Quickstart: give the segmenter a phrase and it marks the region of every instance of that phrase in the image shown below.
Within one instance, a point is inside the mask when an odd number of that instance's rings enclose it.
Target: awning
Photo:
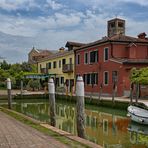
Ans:
[[[56,74],[40,74],[36,73],[38,74],[26,74],[25,73],[24,78],[36,79],[40,79],[52,77],[54,76],[55,78]]]

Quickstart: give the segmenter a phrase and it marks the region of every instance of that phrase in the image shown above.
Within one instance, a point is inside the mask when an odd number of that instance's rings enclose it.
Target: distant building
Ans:
[[[85,90],[86,94],[94,94],[98,95],[100,91],[100,87],[102,87],[102,93],[107,96],[111,96],[115,82],[116,84],[116,96],[129,96],[130,92],[130,71],[133,67],[140,68],[148,66],[148,38],[146,38],[146,34],[144,33],[139,34],[137,38],[125,35],[125,20],[115,18],[114,20],[108,21],[108,37],[104,37],[101,39],[77,48],[75,49],[76,65],[75,70],[76,76],[80,75],[84,77],[83,78],[85,83]]]
[[[30,52],[29,51],[28,58],[28,63],[33,64],[37,64],[37,61],[41,59],[45,58],[51,55],[52,53],[52,51],[47,50],[35,49],[34,46]]]

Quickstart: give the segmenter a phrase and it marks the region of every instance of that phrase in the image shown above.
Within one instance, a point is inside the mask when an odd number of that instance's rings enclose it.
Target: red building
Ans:
[[[80,47],[75,50],[76,61],[76,65],[75,70],[76,75],[80,75],[83,76],[85,84],[85,92],[89,94],[90,93],[98,94],[100,91],[100,86],[102,86],[102,94],[108,96],[112,95],[113,85],[116,84],[116,95],[119,96],[129,96],[130,88],[130,70],[134,67],[139,68],[148,66],[148,38],[146,38],[146,34],[144,33],[139,34],[137,38],[128,36],[125,35],[125,20],[122,20],[117,18],[112,20],[108,21],[108,37],[103,37],[103,38],[99,40],[85,45]]]

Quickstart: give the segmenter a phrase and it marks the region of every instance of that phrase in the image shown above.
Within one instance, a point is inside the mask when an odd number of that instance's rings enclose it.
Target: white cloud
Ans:
[[[98,7],[96,6],[103,5],[106,7],[112,6],[118,4],[122,3],[120,2],[125,3],[130,3],[128,2],[133,3],[135,3],[143,6],[148,5],[148,0],[103,0],[105,1],[101,0],[77,0],[75,1],[80,2],[84,4],[85,5],[90,5],[96,8]]]
[[[148,5],[148,0],[120,0],[118,1],[129,3],[129,2],[138,4],[144,6]],[[119,0],[115,0],[117,1]]]
[[[64,27],[68,26],[66,27],[78,25],[80,23],[81,19],[79,15],[77,13],[73,14],[74,13],[68,14],[69,15],[59,13],[55,13],[55,19],[57,24],[55,24],[59,27]]]
[[[22,8],[28,10],[31,8],[35,8],[35,7],[39,8],[40,6],[34,1],[36,0],[0,0],[0,8],[1,8],[5,10],[10,11],[20,9]]]
[[[58,10],[65,7],[64,5],[56,2],[57,1],[51,0],[47,0],[46,8],[47,7],[52,8],[54,10]]]
[[[35,19],[23,17],[19,15],[17,16],[9,16],[9,17],[5,15],[0,15],[1,24],[0,25],[0,31],[10,34],[15,35],[31,36],[35,36],[36,34],[40,33],[44,30],[60,29],[61,28],[70,27],[78,25],[81,21],[82,13],[72,13],[65,15],[67,14],[57,13],[56,13],[51,16],[43,17],[38,17]]]

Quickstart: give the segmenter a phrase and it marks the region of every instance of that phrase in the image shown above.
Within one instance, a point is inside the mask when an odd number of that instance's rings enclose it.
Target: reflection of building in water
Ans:
[[[56,105],[56,120],[57,118],[56,123],[56,127],[58,127],[58,128],[71,133],[76,134],[76,126],[75,122],[76,120],[75,113],[75,109],[74,107],[61,104],[57,104],[59,105]]]
[[[31,117],[41,121],[48,122],[49,122],[48,108],[48,104],[42,103],[21,103],[21,112]]]
[[[127,118],[119,116],[116,116],[108,113],[91,111],[90,110],[86,110],[86,134],[90,140],[101,145],[104,145],[104,147],[115,146],[119,146],[126,142],[124,141],[128,139],[125,139],[128,125],[129,124],[129,120]]]
[[[129,123],[129,119],[125,117],[112,114],[112,113],[103,112],[92,110],[85,109],[86,124],[85,129],[86,134],[87,138],[88,139],[98,144],[103,146],[105,148],[117,148],[129,146],[127,147],[131,148],[135,148],[138,144],[138,148],[142,147],[146,144],[141,143],[143,142],[136,144],[134,137],[136,139],[136,135],[131,132],[131,134],[127,131]],[[63,130],[71,133],[77,135],[76,120],[76,114],[75,107],[71,105],[62,103],[56,103],[56,127]],[[46,103],[22,103],[21,107],[17,110],[21,110],[23,113],[42,121],[47,122],[51,121],[50,120],[49,112],[50,110],[49,105],[46,101]],[[140,137],[140,141],[147,137],[142,138],[141,133],[139,138],[138,136],[138,142]],[[142,130],[140,127],[140,131],[144,131],[146,130]]]

